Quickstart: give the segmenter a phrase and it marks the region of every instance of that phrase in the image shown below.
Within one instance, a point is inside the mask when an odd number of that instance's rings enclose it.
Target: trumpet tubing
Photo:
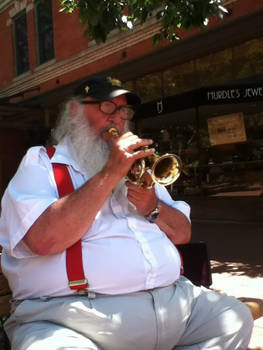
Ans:
[[[127,179],[138,186],[148,187],[147,186],[144,181],[143,176],[145,172],[149,169],[151,170],[151,176],[154,183],[164,186],[168,186],[174,182],[178,179],[181,173],[182,166],[182,162],[180,158],[176,155],[167,153],[168,154],[160,155],[154,152],[154,154],[139,160],[135,161],[135,162],[127,175]],[[108,131],[112,137],[117,138],[119,137],[119,133],[116,128],[112,127]]]

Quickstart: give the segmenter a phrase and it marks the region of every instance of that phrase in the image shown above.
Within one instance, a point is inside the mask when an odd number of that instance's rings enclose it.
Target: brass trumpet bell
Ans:
[[[177,156],[173,154],[165,154],[161,156],[157,155],[156,154],[156,158],[157,158],[153,164],[152,168],[152,178],[154,182],[160,185],[167,186],[171,184],[176,181],[179,177],[181,173],[182,165],[181,159]]]
[[[159,185],[163,186],[167,186],[171,184],[176,181],[179,177],[181,172],[182,163],[179,157],[173,154],[165,154],[161,156],[156,153],[145,158],[137,160],[133,165],[127,175],[128,180],[138,186],[146,187],[150,186],[145,182],[144,175],[148,170],[151,170],[151,177],[153,182]]]

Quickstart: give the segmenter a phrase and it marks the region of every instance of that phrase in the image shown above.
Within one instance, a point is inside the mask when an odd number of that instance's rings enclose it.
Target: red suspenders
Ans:
[[[69,283],[69,288],[76,290],[82,290],[87,288],[88,286],[87,280],[85,278],[83,266],[82,255],[82,251],[81,240],[80,240],[66,250],[66,264],[67,272]],[[74,189],[70,175],[66,164],[52,163],[54,175],[57,186],[59,197],[62,197],[74,191]],[[51,159],[55,152],[55,147],[48,147],[46,148],[49,158]]]
[[[66,250],[66,264],[67,272],[69,283],[69,288],[76,290],[85,290],[88,286],[87,280],[85,278],[83,266],[81,240],[80,240]],[[74,191],[74,189],[70,175],[66,164],[52,163],[54,175],[57,186],[59,197],[62,197]],[[46,148],[49,158],[51,159],[55,152],[55,147],[48,147]],[[184,274],[183,261],[182,256],[178,248],[181,260],[181,269],[180,274]]]

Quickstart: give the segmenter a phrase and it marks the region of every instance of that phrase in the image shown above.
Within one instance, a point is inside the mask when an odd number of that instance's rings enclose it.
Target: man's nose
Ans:
[[[113,113],[108,115],[108,120],[111,121],[116,121],[116,119],[120,119],[120,115],[119,110],[117,110]]]

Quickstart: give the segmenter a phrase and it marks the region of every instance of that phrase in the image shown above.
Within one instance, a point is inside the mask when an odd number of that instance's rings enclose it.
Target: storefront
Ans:
[[[246,259],[246,254],[251,254],[251,249],[255,250],[254,261],[262,263],[261,250],[263,239],[263,220],[262,216],[263,206],[263,80],[259,82],[259,76],[257,81],[243,81],[226,85],[203,88],[143,104],[137,116],[136,126],[140,134],[153,137],[157,144],[160,153],[173,153],[180,156],[183,164],[181,176],[169,189],[173,197],[184,199],[192,205],[193,240],[205,240],[209,242],[212,257],[220,256]],[[243,248],[238,249],[235,257],[235,249],[237,240]],[[222,244],[215,244],[224,241],[228,242],[222,251]]]

